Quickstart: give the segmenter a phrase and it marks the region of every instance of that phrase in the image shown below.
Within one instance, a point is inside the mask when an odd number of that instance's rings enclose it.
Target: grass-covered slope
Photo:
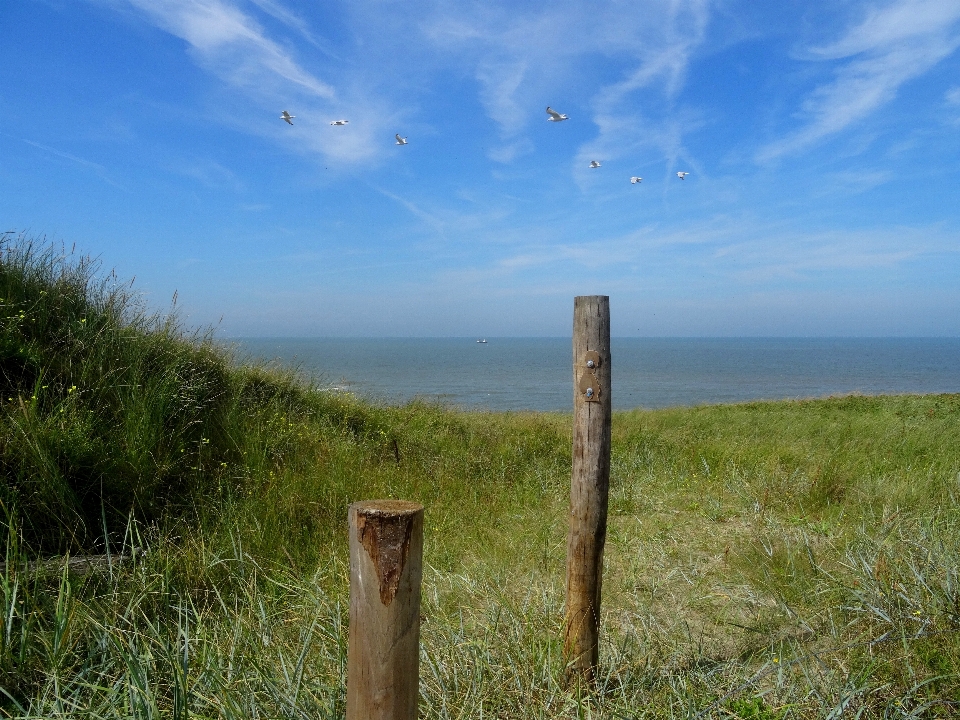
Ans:
[[[325,412],[324,397],[304,393],[287,374],[233,366],[227,353],[202,336],[185,334],[175,320],[147,313],[125,284],[95,276],[96,264],[87,259],[71,262],[52,247],[4,237],[0,249],[0,470],[4,477],[0,498],[7,513],[15,513],[27,546],[39,552],[81,551],[103,543],[105,522],[109,532],[121,532],[130,514],[148,523],[170,514],[190,514],[226,488],[237,488],[259,469],[245,460],[255,449],[258,463],[281,452],[259,429],[274,414]]]
[[[618,413],[614,416],[610,514],[605,565],[600,683],[593,694],[564,689],[560,654],[566,518],[570,467],[569,415],[466,413],[418,403],[388,408],[314,389],[289,372],[239,364],[206,337],[184,334],[173,321],[145,315],[122,286],[91,280],[90,268],[21,242],[4,245],[0,266],[3,319],[2,492],[7,562],[0,573],[0,717],[343,718],[347,611],[346,506],[358,498],[401,497],[426,504],[420,717],[428,718],[664,718],[949,717],[960,710],[960,396],[851,397]],[[85,577],[29,567],[28,560],[57,553],[107,549],[128,559]]]
[[[104,550],[104,537],[122,538],[129,520],[165,527],[180,521],[219,523],[226,507],[236,507],[238,499],[252,497],[257,517],[249,520],[296,544],[301,536],[327,532],[345,512],[344,502],[366,491],[387,490],[382,461],[391,477],[399,467],[430,467],[430,476],[455,466],[453,485],[467,494],[479,494],[478,480],[492,481],[489,468],[500,466],[558,450],[558,438],[532,432],[506,448],[488,448],[489,429],[467,426],[453,415],[417,404],[406,409],[378,408],[346,396],[317,391],[289,370],[237,363],[229,352],[206,335],[185,331],[173,317],[148,313],[126,284],[96,275],[97,265],[86,258],[73,261],[54,248],[7,237],[0,246],[0,471],[4,478],[0,498],[6,513],[15,517],[23,546],[34,554]],[[431,477],[408,477],[413,486],[433,484]],[[401,448],[397,433],[407,436]]]

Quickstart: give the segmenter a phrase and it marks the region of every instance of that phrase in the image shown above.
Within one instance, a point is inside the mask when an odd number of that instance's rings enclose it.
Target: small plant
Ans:
[[[746,699],[735,699],[731,701],[728,706],[729,711],[736,717],[742,720],[779,720],[783,714],[774,712],[765,702],[763,698],[757,697]]]

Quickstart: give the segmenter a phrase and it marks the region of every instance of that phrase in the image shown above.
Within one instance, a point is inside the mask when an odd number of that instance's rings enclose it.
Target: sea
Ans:
[[[612,401],[615,409],[655,408],[750,401],[811,398],[848,394],[960,393],[960,338],[611,338]],[[453,407],[499,411],[570,411],[573,401],[572,344],[570,337],[543,338],[491,337],[482,343],[476,338],[242,338],[230,340],[242,358],[296,367],[303,375],[330,391],[347,391],[378,402],[404,403],[416,398]]]

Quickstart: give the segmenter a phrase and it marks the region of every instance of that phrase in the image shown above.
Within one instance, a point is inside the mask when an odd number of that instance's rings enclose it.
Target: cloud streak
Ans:
[[[389,137],[387,123],[394,123],[404,112],[395,108],[390,99],[369,88],[370,69],[362,64],[338,62],[337,55],[318,39],[307,21],[276,0],[249,0],[249,4],[234,0],[105,0],[110,7],[132,9],[142,20],[184,41],[196,64],[245,98],[245,108],[251,99],[259,106],[271,106],[271,116],[288,107],[297,118],[294,127],[268,127],[258,109],[256,120],[249,114],[231,116],[225,109],[219,109],[218,120],[241,131],[279,141],[292,152],[335,162],[342,168],[372,160],[383,153],[383,138]],[[289,30],[308,41],[303,58],[292,40],[272,37],[251,12],[255,8],[279,22],[281,30]],[[353,121],[350,127],[330,129],[329,119],[348,116]],[[337,78],[337,87],[315,70],[327,68],[326,75]],[[310,55],[312,47],[321,51]],[[276,125],[274,116],[267,121]]]
[[[651,225],[620,236],[611,236],[588,242],[565,242],[549,244],[542,242],[518,243],[482,267],[447,272],[445,276],[469,285],[494,287],[498,284],[515,285],[519,278],[570,276],[570,267],[576,267],[575,276],[602,276],[606,285],[646,283],[674,283],[679,276],[700,282],[706,277],[719,286],[744,290],[779,286],[784,281],[796,286],[830,285],[839,274],[847,281],[868,278],[879,272],[897,273],[914,263],[940,258],[942,262],[956,262],[959,257],[955,232],[940,226],[924,226],[846,230],[803,231],[783,224],[721,217],[679,228],[666,229]],[[516,238],[530,234],[517,229]]]
[[[816,88],[803,102],[800,115],[806,120],[800,129],[762,148],[755,157],[759,163],[766,163],[803,150],[861,121],[894,99],[903,84],[925,73],[956,51],[960,44],[960,35],[957,25],[960,20],[960,3],[955,0],[900,0],[868,12],[865,18],[834,43],[810,49],[805,55],[812,60],[841,62],[832,81]]]
[[[232,83],[245,88],[254,88],[270,76],[287,81],[316,97],[331,100],[335,97],[333,88],[300,66],[287,50],[268,37],[262,27],[250,16],[235,6],[221,0],[127,0],[130,4],[159,27],[187,42],[203,64]]]
[[[49,146],[22,138],[18,138],[24,143],[31,146],[42,150],[56,156],[95,170],[99,173],[106,173],[106,168],[102,165],[63,151],[58,150]]]
[[[336,55],[329,50],[329,43],[320,40],[310,27],[308,22],[295,13],[289,10],[279,2],[272,0],[249,0],[263,12],[296,31],[312,45],[336,59]]]
[[[497,124],[503,147],[488,153],[492,160],[509,162],[533,148],[524,134],[531,121],[541,120],[542,108],[548,103],[565,110],[562,99],[585,95],[592,98],[594,120],[601,131],[598,141],[580,153],[597,153],[611,158],[613,149],[647,144],[649,122],[637,122],[638,116],[623,109],[634,93],[659,85],[667,102],[672,103],[682,90],[690,60],[705,38],[713,0],[654,0],[639,6],[633,3],[615,2],[598,6],[563,0],[534,10],[516,10],[513,4],[464,10],[461,5],[437,4],[435,15],[424,22],[425,33],[438,47],[461,56],[474,67],[474,76],[479,86],[479,99],[488,117]],[[623,68],[621,79],[597,90],[576,80],[599,57],[611,68]],[[670,137],[666,144],[675,154],[677,143],[673,133],[656,133],[659,138]]]
[[[111,179],[108,175],[107,168],[100,164],[61,150],[23,138],[15,138],[4,133],[0,133],[2,135],[16,139],[23,143],[55,156],[72,162],[81,166],[93,170],[97,176],[106,183],[118,189],[126,191],[127,188]]]

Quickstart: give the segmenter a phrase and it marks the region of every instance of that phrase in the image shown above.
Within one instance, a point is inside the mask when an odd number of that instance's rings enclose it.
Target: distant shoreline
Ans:
[[[934,394],[960,392],[960,338],[648,338],[614,337],[611,342],[613,357],[613,401],[615,410],[726,404],[762,400],[821,398],[849,394],[875,395]],[[403,404],[418,397],[461,409],[568,412],[572,405],[570,337],[486,337],[489,343],[479,344],[475,335],[456,338],[238,338],[231,343],[245,358],[293,366],[323,386],[335,386],[378,403]]]

